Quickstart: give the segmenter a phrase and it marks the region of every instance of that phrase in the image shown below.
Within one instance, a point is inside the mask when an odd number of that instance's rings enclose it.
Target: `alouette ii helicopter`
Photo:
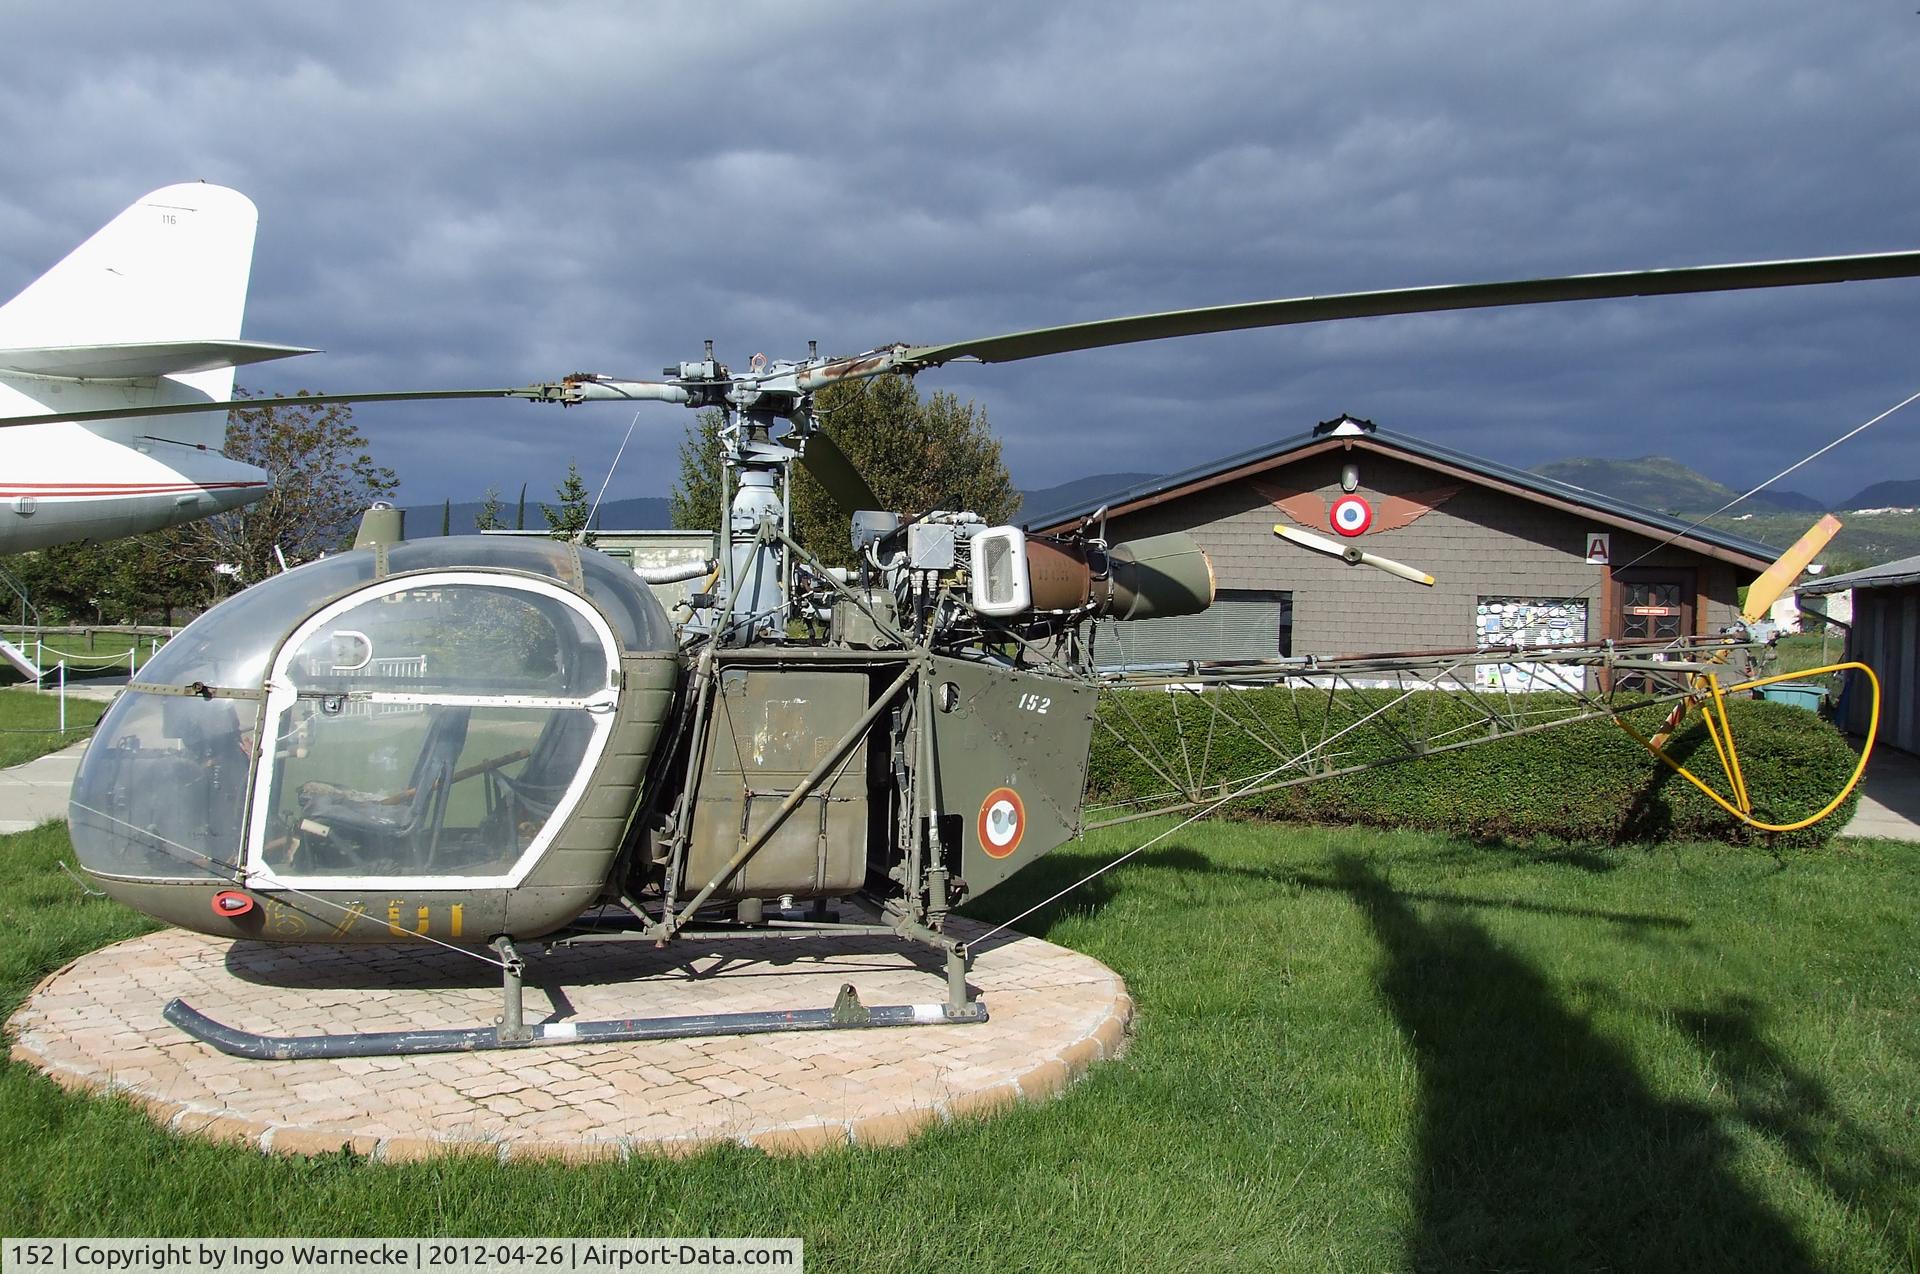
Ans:
[[[1316,737],[1274,750],[1273,764],[1235,781],[1199,786],[1166,765],[1168,795],[1088,820],[1081,807],[1098,694],[1106,684],[1160,685],[1200,694],[1231,724],[1233,696],[1203,694],[1213,682],[1301,684],[1330,704],[1359,684],[1405,690],[1352,701],[1352,721],[1385,719],[1420,690],[1459,688],[1465,724],[1411,711],[1394,728],[1414,756],[1617,712],[1590,689],[1555,699],[1475,693],[1472,667],[1511,657],[1628,674],[1671,715],[1641,742],[1697,783],[1661,746],[1690,706],[1702,709],[1732,781],[1720,804],[1759,828],[1801,827],[1840,803],[1792,824],[1762,822],[1741,781],[1722,707],[1724,672],[1755,645],[1745,625],[1711,637],[1324,659],[1280,659],[1101,675],[1088,651],[1095,624],[1202,612],[1215,597],[1212,564],[1184,533],[1110,544],[1098,515],[1061,537],[1034,536],[963,510],[884,510],[815,412],[816,393],[847,380],[1221,331],[1415,312],[1892,278],[1920,275],[1920,251],[1307,297],[1142,315],[930,346],[893,345],[856,356],[723,365],[711,349],[647,382],[586,374],[523,388],[304,396],[305,403],[509,396],[559,404],[653,401],[725,412],[722,547],[688,613],[671,620],[638,573],[577,543],[480,537],[398,539],[395,514],[371,513],[356,547],[255,584],[198,618],[156,656],[101,721],[72,788],[70,827],[80,864],[103,890],[152,917],[207,933],[276,943],[444,943],[492,954],[503,973],[501,1018],[467,1030],[270,1037],[233,1030],[174,1000],[166,1012],[177,1026],[225,1051],[256,1057],[355,1056],[674,1036],[985,1020],[948,916],[1088,827],[1172,810],[1201,815],[1242,796],[1360,767],[1338,745],[1353,727],[1326,715]],[[717,938],[769,932],[895,935],[945,960],[945,1004],[864,1006],[845,989],[836,1005],[772,1013],[532,1025],[521,1010],[522,946]],[[857,570],[826,568],[789,534],[786,484],[797,460],[850,515]],[[1752,588],[1746,617],[1759,616],[1825,541],[1813,533]],[[1289,527],[1301,544],[1431,582],[1419,571]],[[150,415],[272,405],[258,398],[143,408]],[[834,900],[863,903],[865,920],[840,922]],[[13,424],[113,415],[78,411]]]

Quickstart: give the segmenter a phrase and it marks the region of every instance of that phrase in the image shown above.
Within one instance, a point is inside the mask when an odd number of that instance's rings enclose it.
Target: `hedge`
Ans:
[[[1612,844],[1678,839],[1809,847],[1823,844],[1845,826],[1857,801],[1857,791],[1833,815],[1800,832],[1772,834],[1749,829],[1648,753],[1609,720],[1599,719],[1511,737],[1237,800],[1221,811],[1231,817],[1428,829],[1488,840],[1548,838]],[[1836,728],[1807,710],[1780,703],[1743,699],[1728,701],[1740,762],[1758,818],[1789,823],[1824,806],[1851,773],[1856,758]],[[1243,729],[1224,729],[1207,706],[1185,692],[1112,691],[1102,697],[1099,717],[1127,738],[1152,737],[1147,755],[1180,757],[1182,732],[1200,782],[1216,785],[1270,768],[1277,758]],[[1162,794],[1169,784],[1103,727],[1096,725],[1088,785],[1090,805]],[[1224,707],[1239,718],[1259,717],[1283,737],[1319,738],[1327,695],[1278,689],[1211,692],[1233,697]],[[1666,746],[1670,754],[1724,794],[1729,788],[1697,711]],[[1424,691],[1383,719],[1402,720],[1415,713],[1440,729],[1481,719],[1465,696]],[[1404,745],[1375,722],[1344,737],[1336,766],[1405,753]],[[1332,728],[1341,727],[1391,696],[1385,692],[1346,692]],[[1668,707],[1656,704],[1627,712],[1626,718],[1643,736],[1657,729]],[[1570,704],[1565,696],[1532,696],[1537,701]]]

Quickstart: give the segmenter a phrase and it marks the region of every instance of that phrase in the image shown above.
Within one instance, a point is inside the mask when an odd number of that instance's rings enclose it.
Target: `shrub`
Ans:
[[[1225,807],[1228,816],[1428,829],[1487,839],[1549,837],[1605,844],[1695,838],[1804,847],[1822,844],[1847,823],[1857,792],[1831,816],[1800,832],[1771,834],[1748,828],[1655,758],[1606,718],[1513,737],[1242,798]],[[1185,757],[1200,784],[1218,785],[1273,767],[1278,758],[1257,740],[1264,733],[1286,752],[1341,728],[1392,696],[1383,691],[1342,694],[1348,707],[1329,718],[1326,694],[1279,688],[1216,692],[1218,707],[1238,724],[1231,729],[1192,694],[1116,691],[1103,696],[1099,716],[1125,738],[1153,740],[1146,755]],[[1856,758],[1837,730],[1808,711],[1785,704],[1742,699],[1727,703],[1755,816],[1776,824],[1795,821],[1825,804],[1850,775]],[[1423,721],[1429,738],[1453,729],[1457,739],[1489,730],[1467,696],[1425,691],[1382,718],[1342,735],[1328,769],[1407,754],[1389,722]],[[1168,781],[1105,729],[1096,727],[1087,796],[1098,804],[1143,798],[1168,790]],[[1668,753],[1725,795],[1731,790],[1698,712],[1667,744]],[[1667,706],[1646,705],[1623,713],[1642,736],[1657,730]],[[1566,696],[1532,696],[1539,707],[1571,705]]]

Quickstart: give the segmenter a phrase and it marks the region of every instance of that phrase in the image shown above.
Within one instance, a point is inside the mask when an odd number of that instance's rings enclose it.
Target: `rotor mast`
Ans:
[[[818,427],[811,409],[812,392],[800,382],[821,365],[815,354],[802,364],[755,354],[744,373],[736,374],[714,357],[713,341],[707,340],[702,358],[663,368],[663,381],[634,381],[580,373],[550,387],[544,399],[569,405],[589,401],[655,401],[722,410],[726,419],[719,432],[721,458],[720,493],[725,551],[721,554],[722,590],[711,622],[724,625],[723,641],[746,642],[758,634],[783,631],[790,595],[790,564],[783,540],[790,534],[790,464],[801,457]],[[783,419],[789,426],[783,434],[777,430]]]

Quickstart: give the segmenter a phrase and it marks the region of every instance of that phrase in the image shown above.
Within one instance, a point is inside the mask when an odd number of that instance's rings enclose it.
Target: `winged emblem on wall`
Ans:
[[[1287,489],[1254,480],[1251,485],[1263,497],[1301,527],[1318,531],[1329,528],[1349,538],[1370,532],[1391,531],[1407,526],[1457,494],[1463,488],[1460,483],[1399,495],[1362,496],[1358,494],[1343,494],[1331,503],[1316,490]]]

